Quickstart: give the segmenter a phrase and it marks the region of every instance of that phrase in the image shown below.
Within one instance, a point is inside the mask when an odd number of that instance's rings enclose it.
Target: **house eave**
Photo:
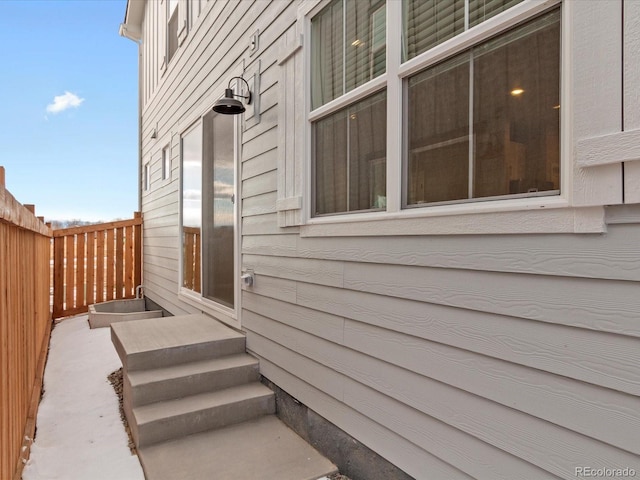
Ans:
[[[120,26],[119,30],[119,34],[124,37],[136,41],[140,41],[142,38],[142,22],[144,17],[145,1],[143,0],[128,0],[127,3],[124,21]]]

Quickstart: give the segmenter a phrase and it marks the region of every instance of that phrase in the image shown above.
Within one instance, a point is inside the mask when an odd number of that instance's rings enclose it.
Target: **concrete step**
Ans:
[[[254,420],[231,426],[218,430],[196,434],[175,440],[141,448],[138,452],[147,480],[174,480],[178,479],[201,480],[313,480],[337,472],[337,468],[273,415],[269,415]]]
[[[245,352],[245,336],[207,316],[200,314],[189,315],[138,320],[112,324],[111,329],[112,341],[121,360],[125,371],[131,372],[137,370],[149,369],[214,358]]]
[[[242,353],[219,358],[210,359],[147,370],[138,370],[125,373],[124,378],[124,398],[131,403],[131,407],[136,407],[165,400],[180,398],[201,393],[219,390],[234,386],[258,381],[260,377],[258,360],[247,353]]]
[[[256,418],[261,416],[275,413],[275,397],[273,392],[259,382],[232,387],[218,391],[199,394],[177,399],[159,402],[130,409],[125,402],[125,410],[136,446],[142,447],[212,429],[217,429]]]

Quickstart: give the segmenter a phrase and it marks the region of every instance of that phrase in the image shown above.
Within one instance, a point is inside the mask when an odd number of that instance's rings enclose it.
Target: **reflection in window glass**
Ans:
[[[235,279],[234,262],[235,241],[234,236],[235,229],[234,196],[235,192],[234,135],[234,117],[230,115],[223,115],[210,112],[203,118],[204,144],[203,156],[205,160],[204,170],[205,186],[205,194],[203,206],[203,213],[206,220],[203,226],[203,296],[228,307],[234,308]]]
[[[404,59],[410,59],[434,46],[447,40],[464,31],[465,23],[465,0],[408,0],[404,5]]]
[[[502,12],[523,1],[524,0],[469,0],[469,27],[472,27]]]
[[[406,205],[519,194],[534,195],[540,192],[559,193],[559,156],[560,14],[557,10],[409,78],[408,84],[408,166],[406,176]]]
[[[408,167],[408,204],[456,200],[467,198],[468,192],[469,160],[469,54],[463,54],[413,77],[409,80],[408,97],[408,132],[409,144]]]
[[[183,277],[182,286],[199,293],[201,289],[201,253],[202,197],[202,126],[198,125],[182,137],[182,198],[183,252]]]
[[[386,205],[386,90],[325,117],[313,124],[315,163],[315,211],[317,215],[375,209],[384,209]]]
[[[386,15],[385,2],[378,0],[334,0],[318,14],[311,21],[312,109],[316,108],[362,85],[385,72],[386,68]]]
[[[404,4],[404,26],[403,59],[408,60],[461,33],[467,29],[471,28],[519,3],[524,0],[407,0]]]

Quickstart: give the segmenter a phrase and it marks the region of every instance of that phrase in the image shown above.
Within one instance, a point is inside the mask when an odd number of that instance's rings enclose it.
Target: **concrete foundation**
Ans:
[[[334,464],[338,467],[340,473],[347,476],[353,480],[415,480],[410,476],[327,420],[296,400],[268,379],[264,378],[261,381],[276,393],[276,412],[278,417],[288,426]]]

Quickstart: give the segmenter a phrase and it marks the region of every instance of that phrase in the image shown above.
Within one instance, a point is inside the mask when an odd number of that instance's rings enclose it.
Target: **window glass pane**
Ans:
[[[345,74],[346,80],[345,93],[354,89],[385,72],[386,63],[386,9],[384,5],[373,11],[373,6],[381,3],[377,1],[363,0],[352,1],[346,1],[346,43]]]
[[[559,189],[559,99],[560,17],[557,11],[474,50],[474,104],[475,160],[474,198],[499,195],[529,193]]]
[[[171,170],[171,161],[169,151],[169,147],[165,147],[162,151],[162,174],[163,174],[162,178],[164,179],[168,179],[170,178]]]
[[[201,277],[200,273],[201,263],[201,226],[202,212],[201,208],[202,202],[202,130],[200,124],[184,136],[182,140],[182,174],[183,178],[182,205],[183,240],[183,287],[199,292],[201,291]]]
[[[410,59],[447,40],[464,31],[465,0],[409,0],[405,2],[404,19],[404,60]]]
[[[322,214],[347,211],[347,126],[348,110],[342,110],[327,117],[313,124],[314,142],[315,150],[316,214]]]
[[[312,77],[311,82],[312,110],[362,85],[385,72],[386,68],[386,9],[384,0],[335,0],[312,19],[311,60]]]
[[[231,308],[234,306],[234,279],[235,247],[234,232],[235,228],[234,211],[235,176],[234,153],[234,117],[230,115],[222,115],[210,112],[203,119],[204,137],[204,147],[203,156],[205,160],[204,175],[205,180],[203,212],[205,220],[203,227],[203,296]]]
[[[167,26],[167,63],[170,61],[177,50],[178,46],[178,36],[177,38],[178,30],[178,0],[171,0],[168,5],[168,16],[169,18]]]
[[[383,91],[317,121],[313,125],[315,160],[315,211],[317,215],[386,208],[386,91]]]
[[[372,40],[371,45],[371,77],[374,78],[382,74],[386,71],[386,6],[383,5],[372,14],[372,29],[371,36]]]
[[[409,0],[404,3],[404,27],[403,60],[408,60],[461,33],[465,30],[465,3],[468,3],[468,28],[473,27],[519,3],[524,0]]]
[[[524,0],[469,0],[469,26],[472,27],[494,16],[523,1]]]
[[[331,3],[312,19],[311,26],[312,32],[311,63],[312,77],[311,82],[312,110],[336,98],[344,93],[343,82],[343,55],[344,51],[343,30],[343,0],[339,0]]]
[[[539,192],[557,192],[559,188],[559,158],[560,12],[556,10],[410,78],[408,82],[408,141],[406,181],[406,205],[519,194],[535,194]]]
[[[446,201],[468,198],[469,154],[469,59],[466,53],[412,77],[408,83],[408,141],[407,204],[411,205],[431,202]]]

